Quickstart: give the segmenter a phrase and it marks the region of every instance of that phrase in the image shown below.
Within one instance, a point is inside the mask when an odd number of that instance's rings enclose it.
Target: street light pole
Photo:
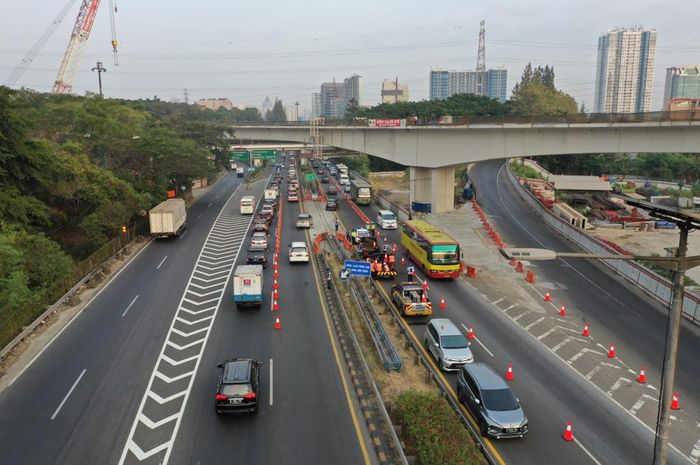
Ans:
[[[676,255],[677,267],[674,272],[672,298],[669,319],[667,327],[666,344],[663,365],[659,420],[656,426],[656,432],[654,452],[654,465],[666,465],[669,445],[670,421],[670,410],[674,388],[678,345],[679,341],[682,312],[686,263],[686,256],[688,233],[689,226],[679,223],[680,234],[679,243]]]
[[[95,67],[92,68],[92,72],[97,71],[98,73],[99,92],[100,96],[103,96],[102,88],[101,75],[104,71],[106,74],[107,70],[102,66],[102,62],[97,62]]]

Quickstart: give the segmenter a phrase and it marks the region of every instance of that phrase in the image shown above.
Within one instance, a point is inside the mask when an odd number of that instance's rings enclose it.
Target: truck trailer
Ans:
[[[158,238],[166,238],[174,236],[180,236],[186,224],[186,209],[184,199],[178,198],[173,199],[169,199],[161,203],[149,211],[150,234]]]
[[[262,303],[262,289],[263,267],[260,265],[238,265],[234,271],[233,284],[233,300],[237,307],[248,306],[260,306]]]

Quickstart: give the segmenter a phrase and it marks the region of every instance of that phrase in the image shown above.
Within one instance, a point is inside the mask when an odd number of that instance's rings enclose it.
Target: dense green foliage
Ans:
[[[442,116],[452,116],[456,118],[472,116],[502,116],[508,113],[508,106],[493,99],[472,94],[457,94],[443,100],[432,100],[412,102],[385,103],[369,108],[360,108],[353,114],[357,117],[376,118],[405,118],[413,116],[423,119],[435,119]]]
[[[536,161],[549,171],[556,174],[606,175],[634,175],[658,180],[675,181],[694,184],[700,181],[700,156],[696,154],[662,153],[645,153],[633,158],[626,154],[583,154],[535,157]]]
[[[486,464],[485,460],[476,447],[475,443],[465,428],[460,422],[445,400],[435,393],[427,393],[412,391],[404,391],[396,397],[396,411],[404,430],[415,447],[417,458],[421,465],[459,465]]]
[[[268,111],[265,117],[265,121],[279,122],[283,122],[287,121],[286,113],[283,105],[282,101],[276,98],[272,109]]]
[[[543,179],[542,175],[532,167],[521,164],[516,160],[511,163],[511,168],[514,174],[520,177],[531,179]]]
[[[573,97],[556,89],[554,84],[555,74],[553,68],[547,66],[543,67],[539,66],[533,70],[529,62],[523,73],[521,81],[514,86],[510,102],[512,113],[516,115],[539,116],[574,114],[578,112],[576,102]]]
[[[216,174],[218,160],[226,161],[227,146],[220,112],[158,101],[121,102],[94,96],[88,97],[43,94],[0,87],[0,329],[0,347],[41,312],[46,305],[70,287],[76,272],[85,272],[73,263],[88,256],[117,236],[122,225],[131,225],[144,216],[149,208],[166,197],[166,191],[175,187],[181,195],[183,185],[186,192],[194,179]]]
[[[332,162],[336,164],[340,163],[346,165],[350,171],[353,171],[357,173],[361,176],[365,178],[369,177],[369,159],[368,155],[364,154],[359,154],[355,156],[336,157],[334,158],[329,158]]]

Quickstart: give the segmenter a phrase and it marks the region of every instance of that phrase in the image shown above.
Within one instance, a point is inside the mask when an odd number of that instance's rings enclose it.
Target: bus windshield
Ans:
[[[366,187],[362,187],[358,189],[358,195],[363,196],[369,196],[370,194],[370,189]]]
[[[432,255],[430,262],[437,264],[455,264],[459,263],[458,245],[434,245],[432,248]]]

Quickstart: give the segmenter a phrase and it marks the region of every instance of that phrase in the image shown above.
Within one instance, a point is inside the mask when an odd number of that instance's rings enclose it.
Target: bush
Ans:
[[[517,176],[530,179],[544,179],[541,174],[534,169],[528,166],[524,165],[517,161],[513,161],[511,164],[511,168],[514,174]]]
[[[405,391],[398,395],[395,401],[398,418],[404,429],[404,433],[415,447],[418,461],[421,465],[461,465],[486,464],[485,458],[478,450],[473,439],[444,399],[437,394],[412,391]]]

